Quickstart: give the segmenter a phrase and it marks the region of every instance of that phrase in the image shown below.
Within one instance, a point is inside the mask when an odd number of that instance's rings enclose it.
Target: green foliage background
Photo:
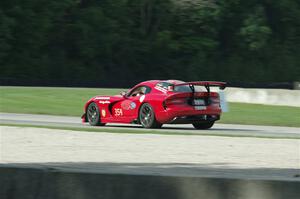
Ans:
[[[228,81],[253,82],[265,82],[300,81],[300,0],[273,1],[269,0],[224,0],[220,1],[214,0],[50,0],[0,0],[0,63],[1,69],[0,78],[33,79],[63,81],[69,80],[106,82],[111,81],[157,79],[209,80],[213,79]]]

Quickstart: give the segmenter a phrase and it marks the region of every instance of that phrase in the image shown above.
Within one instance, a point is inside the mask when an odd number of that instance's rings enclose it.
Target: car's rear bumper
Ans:
[[[220,115],[195,115],[191,116],[181,116],[175,117],[169,122],[167,123],[172,124],[189,124],[197,122],[202,122],[200,121],[207,122],[212,122],[220,119]]]
[[[156,119],[161,123],[185,124],[203,121],[215,121],[220,119],[221,112],[222,112],[220,108],[219,107],[211,106],[203,107],[203,110],[196,110],[196,108],[192,106],[187,106],[183,107],[177,107],[167,108],[164,110],[156,114]]]

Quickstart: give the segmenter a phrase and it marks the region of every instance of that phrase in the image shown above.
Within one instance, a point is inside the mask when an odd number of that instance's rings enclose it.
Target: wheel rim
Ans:
[[[152,111],[150,107],[148,106],[144,106],[141,111],[141,117],[140,115],[141,123],[144,126],[149,126],[151,123],[153,119],[152,118]]]
[[[95,105],[91,105],[90,107],[89,105],[88,112],[88,120],[93,123],[97,120],[98,115],[98,111]]]

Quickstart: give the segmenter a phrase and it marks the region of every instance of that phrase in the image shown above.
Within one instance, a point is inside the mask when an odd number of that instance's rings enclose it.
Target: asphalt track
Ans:
[[[227,136],[263,137],[286,138],[296,138],[300,139],[300,128],[290,127],[268,126],[248,125],[226,124],[222,124],[216,123],[211,129],[207,130],[198,130],[194,129],[192,125],[188,124],[182,125],[165,125],[160,129],[143,129],[140,125],[128,124],[108,124],[103,127],[93,127],[86,124],[82,124],[80,117],[60,116],[47,115],[29,114],[1,113],[0,114],[0,124],[12,124],[33,125],[42,126],[65,127],[75,127],[95,129],[99,130],[100,128],[104,130],[102,131],[113,129],[124,129],[147,132],[147,131],[151,132],[155,131],[165,133],[163,132],[184,133],[199,135],[203,134],[207,135],[207,134]]]

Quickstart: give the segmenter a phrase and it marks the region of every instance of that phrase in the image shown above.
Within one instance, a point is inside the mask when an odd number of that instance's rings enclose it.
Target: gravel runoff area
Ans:
[[[133,174],[144,175],[194,176],[260,179],[280,179],[300,181],[300,139],[277,139],[234,137],[203,136],[140,134],[126,134],[106,133],[84,132],[35,128],[29,128],[1,126],[0,166],[13,166],[47,168],[72,171],[85,172],[129,173]]]

